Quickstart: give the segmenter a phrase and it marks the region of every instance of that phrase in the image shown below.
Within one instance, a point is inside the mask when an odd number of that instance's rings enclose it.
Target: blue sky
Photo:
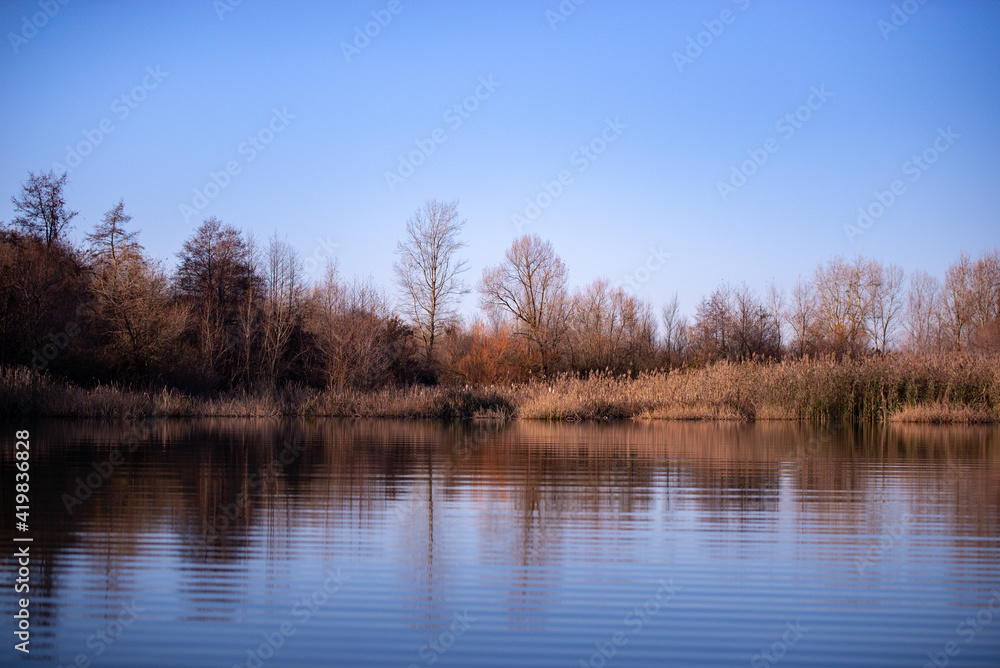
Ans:
[[[1000,242],[1000,3],[983,1],[705,2],[436,2],[432,1],[294,2],[207,0],[152,3],[37,0],[0,3],[3,162],[0,166],[0,221],[14,217],[9,200],[30,171],[71,164],[69,206],[80,212],[72,236],[78,240],[122,197],[148,251],[172,265],[184,239],[209,215],[266,238],[277,229],[306,257],[321,258],[334,243],[343,273],[369,274],[390,287],[395,244],[409,215],[427,199],[460,200],[472,284],[520,232],[548,238],[569,266],[571,285],[582,285],[601,275],[626,283],[658,307],[676,290],[687,313],[722,280],[745,281],[762,291],[770,278],[787,287],[825,258],[859,253],[940,275],[961,250],[976,255]],[[860,234],[847,234],[862,208],[878,215]]]

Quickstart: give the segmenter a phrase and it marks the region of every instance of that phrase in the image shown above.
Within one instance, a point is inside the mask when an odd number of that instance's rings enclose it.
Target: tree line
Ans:
[[[865,257],[829,259],[787,291],[772,282],[762,295],[746,284],[721,284],[688,316],[681,312],[677,294],[656,313],[653,304],[602,278],[571,291],[567,268],[550,243],[533,234],[516,238],[500,260],[469,285],[457,202],[428,201],[411,216],[396,247],[395,280],[391,291],[366,278],[346,279],[330,261],[321,280],[307,281],[298,252],[276,234],[264,243],[211,216],[184,241],[172,273],[144,250],[122,200],[112,206],[79,245],[66,237],[76,214],[65,204],[66,174],[30,173],[12,203],[17,217],[0,227],[0,366],[30,366],[87,384],[117,381],[208,392],[235,388],[256,389],[291,383],[360,390],[415,383],[514,383],[562,372],[583,373],[599,370],[620,374],[730,360],[765,360],[822,355],[841,357],[902,352],[1000,352],[1000,253],[995,249],[974,259],[960,254],[942,280],[918,270],[907,278],[900,267]],[[474,289],[478,295],[480,313],[469,322],[457,313],[461,297]]]

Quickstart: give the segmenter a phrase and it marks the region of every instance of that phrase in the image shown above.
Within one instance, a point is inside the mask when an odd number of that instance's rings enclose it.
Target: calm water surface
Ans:
[[[1000,666],[1000,429],[891,427],[832,429],[794,424],[454,423],[320,420],[184,420],[121,424],[45,421],[31,427],[31,653],[27,661],[66,666],[670,666]],[[13,648],[14,577],[13,450],[15,425],[6,424],[0,461],[2,566],[3,666],[25,661]]]

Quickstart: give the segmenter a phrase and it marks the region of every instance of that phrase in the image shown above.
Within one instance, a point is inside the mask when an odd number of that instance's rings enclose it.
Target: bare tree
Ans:
[[[433,365],[434,345],[444,323],[454,318],[459,297],[469,291],[460,276],[467,268],[467,263],[457,258],[456,253],[466,245],[457,238],[465,224],[457,215],[457,201],[446,203],[431,199],[406,222],[406,239],[397,244],[398,259],[394,267],[404,309],[423,345],[428,368]]]
[[[93,303],[95,329],[102,347],[101,352],[111,367],[124,374],[139,375],[157,367],[169,367],[169,357],[185,326],[187,313],[182,306],[171,304],[168,278],[160,266],[146,257],[141,246],[136,240],[137,232],[124,228],[133,218],[124,211],[123,201],[119,201],[117,205],[108,211],[92,233],[87,235],[94,272],[90,287]]]
[[[757,357],[772,358],[779,356],[780,340],[775,322],[755,291],[743,283],[732,292],[733,301],[732,318],[732,334],[733,350],[737,359],[745,359]]]
[[[318,353],[317,365],[322,371],[323,379],[328,386],[343,389],[351,388],[367,390],[378,388],[403,379],[407,371],[407,361],[411,358],[413,338],[409,331],[392,312],[386,295],[369,279],[356,279],[349,283],[341,282],[335,263],[328,262],[324,280],[314,287],[305,327],[312,337]]]
[[[884,353],[889,349],[890,342],[899,326],[899,322],[904,304],[903,283],[904,271],[900,266],[893,264],[886,266],[872,259],[866,266],[867,275],[866,288],[868,293],[865,300],[868,308],[868,326],[871,332],[873,346],[875,350]]]
[[[698,352],[707,359],[718,357],[731,358],[736,354],[733,338],[733,319],[734,309],[733,290],[728,283],[723,282],[709,296],[702,299],[697,309],[693,326],[695,340],[694,344]]]
[[[994,352],[1000,349],[1000,287],[1000,251],[995,249],[986,253],[976,261],[972,269],[971,292],[971,310],[972,342],[979,349]]]
[[[768,284],[768,290],[766,306],[771,320],[771,325],[777,337],[777,347],[779,352],[783,352],[783,346],[784,342],[782,334],[782,327],[786,305],[786,297],[784,288],[778,286],[773,279]]]
[[[815,292],[816,342],[824,349],[838,355],[859,355],[865,351],[867,338],[866,317],[868,310],[867,298],[870,293],[866,288],[866,275],[863,258],[859,256],[853,264],[837,257],[817,267],[813,283]]]
[[[569,343],[573,369],[586,370],[607,369],[615,373],[635,372],[652,366],[655,343],[655,325],[649,304],[627,293],[622,287],[612,288],[607,279],[598,278],[582,291],[574,294],[568,307]]]
[[[799,276],[791,294],[791,298],[786,317],[791,325],[799,357],[803,357],[807,351],[807,346],[811,347],[809,339],[814,326],[815,308],[815,297],[813,287],[810,281]]]
[[[681,336],[681,330],[685,324],[679,309],[679,301],[678,294],[675,290],[670,300],[662,308],[661,314],[664,325],[664,347],[667,367],[672,367],[679,355],[679,340]]]
[[[89,275],[82,255],[68,244],[55,243],[48,247],[42,238],[13,229],[0,230],[0,364],[20,363],[31,364],[39,368],[50,368],[47,359],[38,359],[38,351],[43,349],[42,341],[55,333],[64,331],[68,323],[85,324],[89,298],[87,286]],[[71,355],[60,357],[56,365],[68,369],[72,366]]]
[[[263,298],[266,293],[266,288],[262,277],[267,273],[261,257],[260,247],[256,237],[252,231],[247,234],[243,243],[243,256],[248,267],[250,280],[246,282],[245,289],[233,292],[234,303],[230,306],[233,312],[231,324],[221,330],[225,333],[226,340],[224,346],[232,360],[229,374],[232,382],[239,381],[248,386],[265,379],[266,372],[272,369],[266,358],[262,344],[265,325],[264,319]],[[225,312],[222,307],[215,311],[221,315]]]
[[[613,363],[614,349],[621,335],[621,317],[612,304],[613,298],[608,280],[600,277],[582,291],[576,292],[569,298],[567,311],[569,348],[572,366],[576,369],[592,369],[603,368]]]
[[[255,331],[253,317],[248,325],[245,319],[255,315],[256,302],[261,292],[259,277],[255,273],[252,249],[237,228],[222,223],[213,217],[206,220],[183,245],[183,250],[178,254],[180,262],[177,272],[177,283],[183,301],[191,305],[194,315],[194,336],[201,352],[203,364],[231,382],[239,376],[246,377],[247,357],[251,342],[245,338],[247,333]]]
[[[11,201],[18,215],[11,223],[15,226],[21,228],[23,232],[41,238],[48,247],[59,240],[70,224],[77,212],[67,210],[65,205],[64,190],[68,175],[64,173],[57,177],[53,171],[36,174],[29,171],[28,181],[22,184],[21,196],[12,196]]]
[[[301,326],[304,294],[301,264],[295,249],[275,232],[268,245],[263,270],[265,295],[263,301],[262,353],[263,363],[266,368],[268,382],[277,383],[287,372],[296,356],[291,350],[292,339]]]
[[[675,338],[674,349],[674,355],[675,363],[679,364],[686,361],[689,350],[692,337],[692,328],[686,315],[682,315],[678,320]]]
[[[505,260],[496,266],[486,268],[478,285],[481,306],[488,312],[511,314],[520,326],[519,332],[535,345],[539,354],[542,372],[547,374],[558,357],[558,345],[564,326],[567,272],[565,265],[555,253],[550,243],[544,242],[536,235],[525,235],[514,241],[505,254]]]
[[[907,297],[906,316],[907,346],[911,351],[924,352],[936,350],[940,343],[940,315],[938,311],[940,283],[937,278],[924,271],[911,273]]]
[[[102,266],[117,265],[120,260],[141,249],[136,239],[138,231],[126,231],[125,226],[132,220],[132,216],[125,213],[123,200],[119,200],[117,204],[104,215],[101,222],[95,226],[94,232],[86,235],[86,239],[89,243],[92,257]]]
[[[970,338],[969,325],[973,316],[972,277],[972,268],[970,257],[960,252],[959,258],[947,269],[944,285],[939,297],[943,328],[949,339],[951,349],[961,350],[967,347]]]

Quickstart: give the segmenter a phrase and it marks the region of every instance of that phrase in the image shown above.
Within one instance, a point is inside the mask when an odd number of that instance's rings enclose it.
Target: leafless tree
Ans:
[[[117,204],[104,215],[101,222],[95,226],[94,232],[87,234],[86,238],[90,245],[91,256],[103,267],[117,265],[121,259],[125,258],[141,249],[136,239],[138,231],[129,231],[124,228],[132,220],[132,216],[125,213],[123,200],[119,200]]]
[[[799,276],[792,290],[790,303],[786,315],[787,319],[791,326],[798,352],[799,357],[804,356],[810,349],[810,337],[814,327],[815,309],[815,297],[812,284],[809,280]]]
[[[907,349],[916,352],[925,352],[936,351],[940,344],[940,315],[938,311],[940,284],[937,278],[924,271],[915,271],[910,277],[906,311]]]
[[[754,290],[743,283],[732,291],[733,306],[731,323],[733,351],[737,359],[748,359],[757,357],[768,358],[776,358],[780,351],[780,336],[774,320]]]
[[[771,326],[777,337],[777,345],[779,352],[783,352],[784,340],[782,334],[782,329],[786,305],[786,297],[784,288],[778,286],[773,279],[768,284],[767,301],[766,305],[771,322]]]
[[[82,328],[86,326],[89,312],[88,282],[90,277],[82,254],[60,240],[47,246],[41,237],[13,229],[0,230],[0,364],[24,363],[34,365],[38,368],[68,367],[72,365],[75,351],[80,349],[81,340],[77,338],[69,355],[62,355],[50,365],[46,359],[38,359],[37,354],[52,336],[65,331],[69,323]]]
[[[972,269],[971,304],[971,325],[974,330],[972,336],[973,345],[988,352],[997,352],[1000,348],[1000,286],[1000,251],[993,249],[977,259]]]
[[[536,235],[525,235],[514,241],[506,252],[504,261],[497,266],[485,268],[478,285],[481,306],[488,312],[510,314],[520,326],[519,332],[534,344],[539,354],[542,372],[547,374],[558,357],[558,343],[564,329],[567,271],[563,262],[555,253],[550,243],[544,242]]]
[[[262,362],[266,369],[268,382],[275,383],[282,380],[297,356],[291,349],[291,342],[302,323],[304,292],[301,263],[295,250],[288,242],[279,238],[276,231],[268,244],[263,270],[265,295],[263,300],[262,329]]]
[[[866,264],[867,279],[865,283],[867,294],[865,299],[868,309],[867,319],[872,339],[873,348],[877,351],[884,353],[888,351],[895,332],[899,326],[904,304],[904,271],[900,266],[893,264],[885,266],[873,259]]]
[[[684,363],[688,358],[688,354],[691,346],[692,332],[692,328],[689,322],[688,316],[682,315],[678,320],[674,342],[674,359],[676,364]]]
[[[664,326],[664,341],[665,363],[668,368],[672,366],[678,361],[680,352],[679,344],[685,324],[679,308],[679,300],[678,293],[674,292],[671,298],[662,308],[661,314]]]
[[[255,303],[262,291],[259,284],[259,278],[254,271],[251,247],[237,228],[223,224],[213,217],[206,220],[184,244],[179,256],[180,262],[177,273],[177,284],[183,300],[192,307],[194,335],[201,353],[203,364],[229,382],[246,375],[245,365],[251,344],[244,335],[255,330],[253,326],[246,326],[245,318],[255,313]]]
[[[702,299],[697,309],[693,326],[694,334],[694,344],[699,354],[706,359],[735,357],[735,347],[733,341],[733,318],[734,308],[732,288],[724,281],[709,296]]]
[[[458,219],[457,201],[447,203],[430,200],[406,222],[406,239],[397,244],[396,252],[398,259],[394,266],[398,286],[405,314],[412,322],[416,333],[422,342],[427,366],[432,368],[435,342],[445,323],[454,318],[459,297],[469,292],[460,275],[467,270],[467,263],[457,258],[456,253],[466,245],[458,239],[466,221]]]
[[[160,266],[146,257],[141,246],[136,240],[137,232],[125,229],[132,217],[125,213],[123,202],[119,201],[87,237],[94,273],[90,286],[93,303],[93,321],[106,363],[120,374],[137,376],[158,367],[165,369],[186,324],[186,312],[183,307],[171,303],[169,279]]]
[[[864,269],[865,260],[859,256],[854,263],[848,263],[838,256],[817,268],[814,276],[816,331],[817,342],[823,350],[840,355],[861,355],[867,348],[866,316],[869,310],[867,300],[870,293],[866,288],[867,273]]]
[[[53,171],[36,174],[29,171],[28,181],[22,184],[21,195],[10,198],[17,215],[11,223],[26,233],[42,239],[46,245],[50,246],[62,236],[77,213],[66,209],[64,194],[68,174],[64,173],[57,177]]]
[[[939,294],[939,308],[942,318],[943,329],[949,340],[949,347],[954,350],[967,349],[970,337],[969,325],[973,315],[973,276],[972,263],[967,255],[960,253],[959,257],[947,270],[943,288]]]
[[[386,295],[369,279],[359,279],[346,283],[341,281],[335,264],[329,261],[323,282],[315,286],[309,305],[305,327],[312,337],[318,351],[318,362],[327,385],[334,388],[370,390],[397,382],[406,374],[408,360],[413,356],[408,344],[414,340],[409,331],[393,314]]]
[[[264,278],[266,271],[257,237],[250,231],[242,242],[249,278],[243,290],[234,291],[233,296],[235,301],[231,306],[231,322],[221,328],[225,338],[223,348],[227,357],[231,358],[229,374],[231,381],[248,386],[267,381],[271,366],[266,360],[263,343],[265,325],[264,318],[263,299],[266,293]],[[226,309],[220,307],[216,312],[223,315]]]
[[[572,367],[578,371],[607,369],[615,373],[633,373],[652,366],[655,347],[655,325],[649,304],[628,293],[622,288],[612,288],[607,279],[598,278],[582,291],[575,293],[568,303],[568,336]]]

